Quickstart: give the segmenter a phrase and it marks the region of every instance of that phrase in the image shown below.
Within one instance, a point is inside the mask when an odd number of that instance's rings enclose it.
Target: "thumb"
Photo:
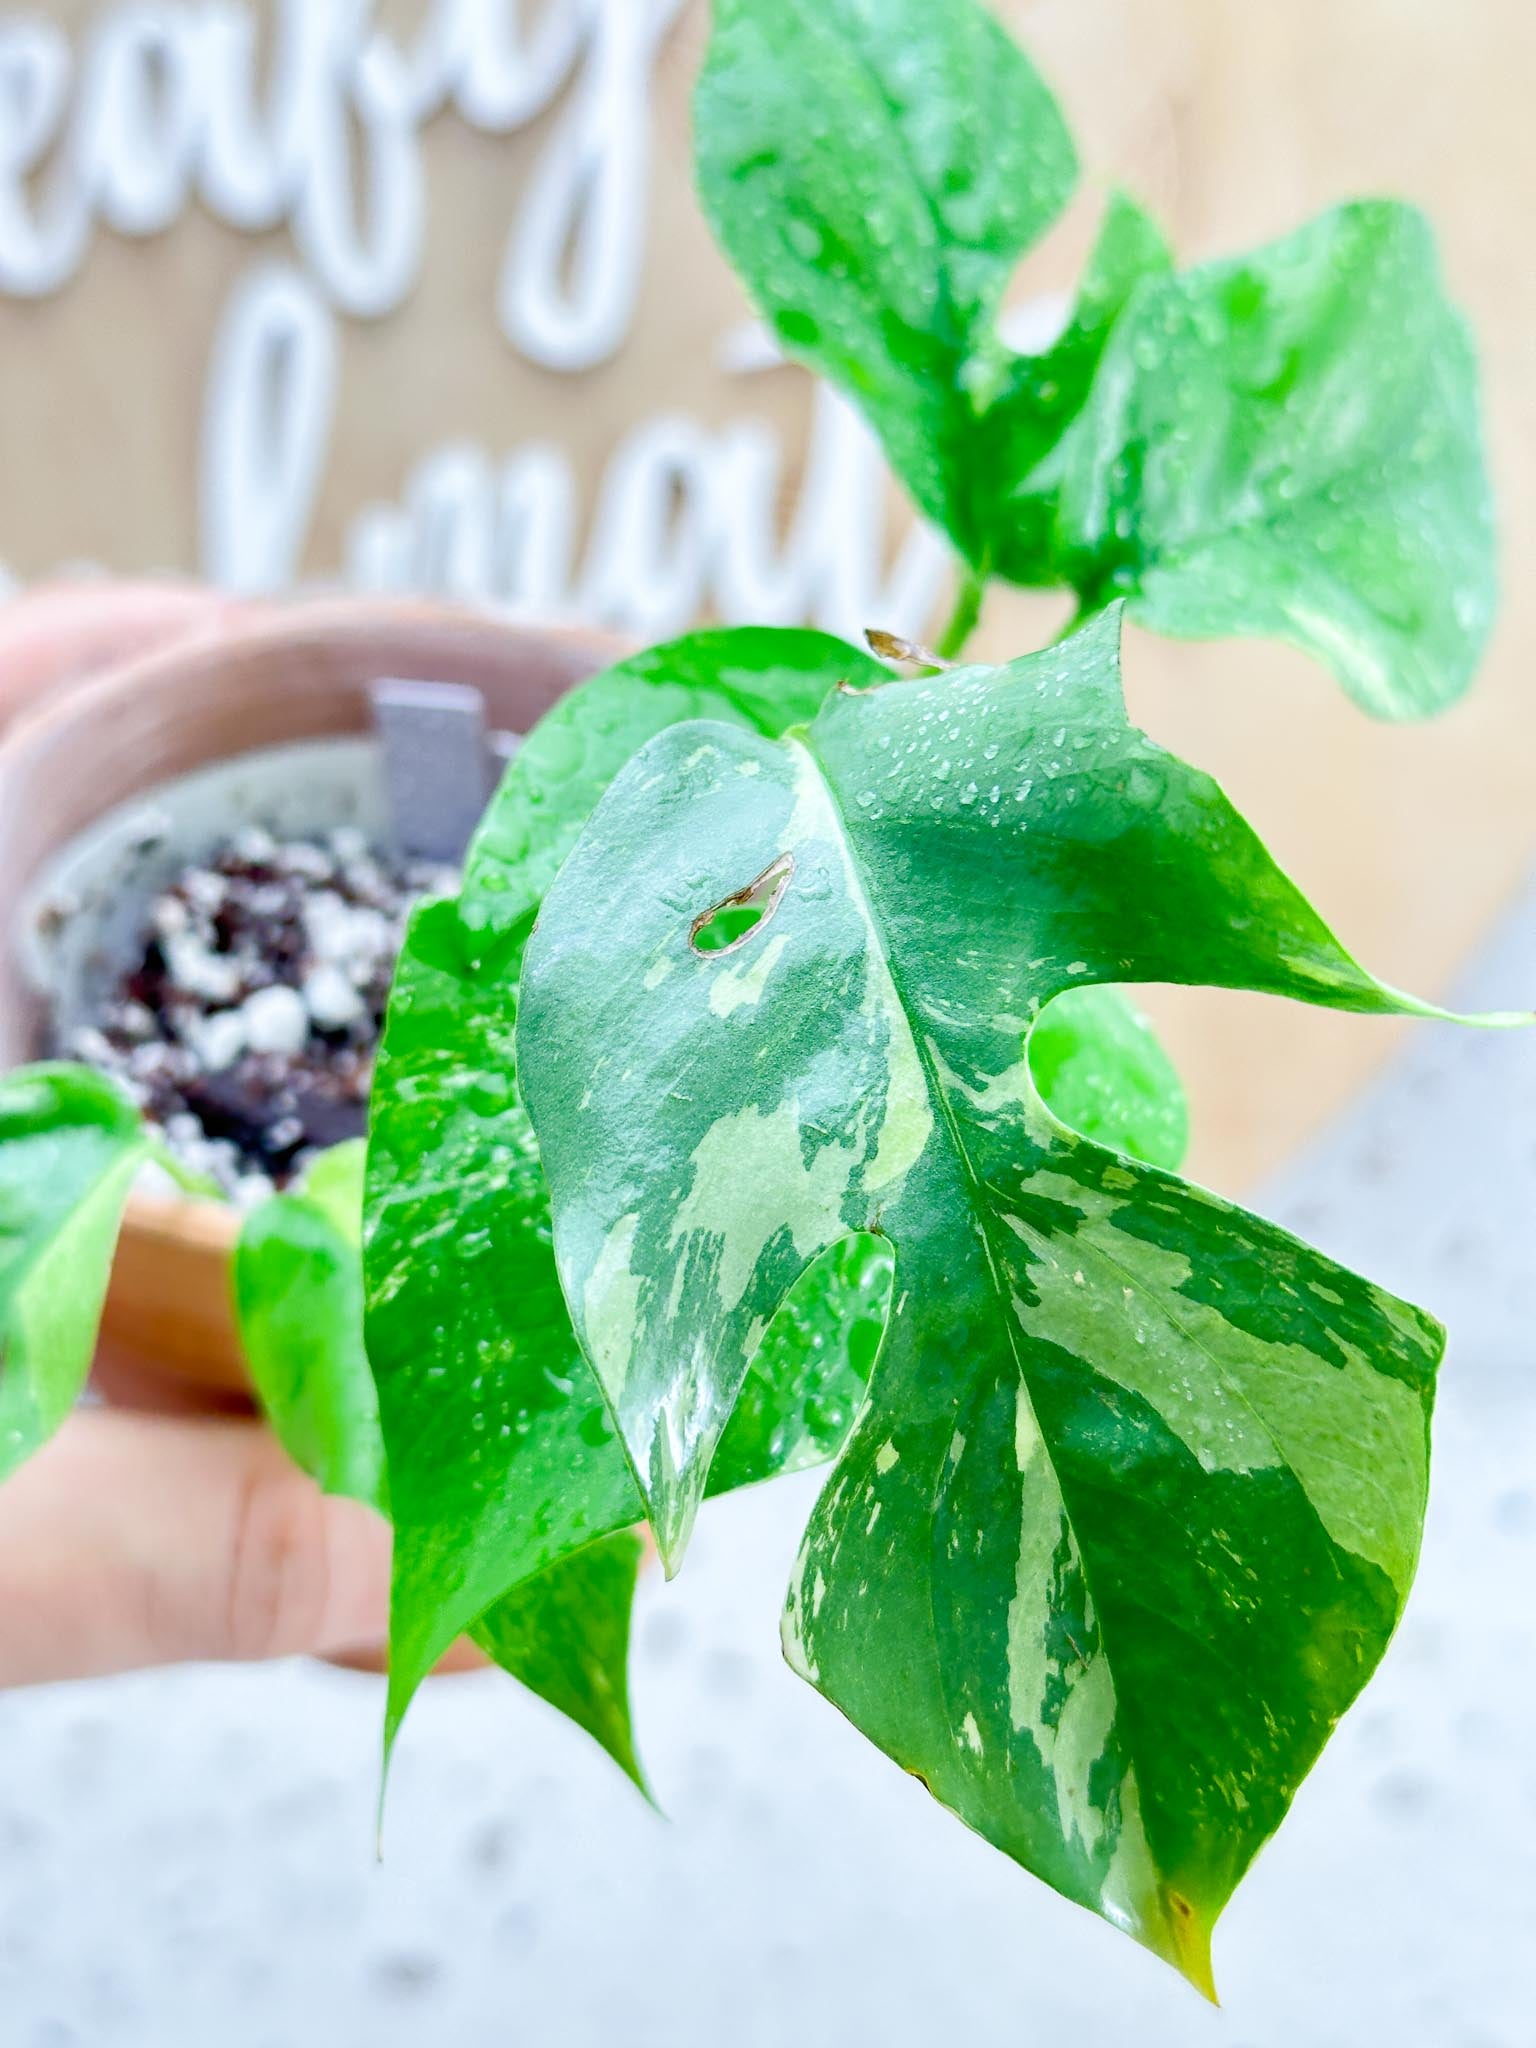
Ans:
[[[189,1660],[260,1659],[302,1654],[339,1656],[379,1646],[387,1634],[391,1536],[386,1523],[358,1503],[326,1497],[288,1461],[272,1437],[257,1422],[172,1419],[90,1409],[77,1412],[53,1441],[0,1488],[0,1687],[71,1679]]]

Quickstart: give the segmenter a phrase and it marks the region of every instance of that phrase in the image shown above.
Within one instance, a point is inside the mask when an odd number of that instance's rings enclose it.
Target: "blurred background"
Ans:
[[[1150,1962],[967,1839],[779,1668],[773,1618],[806,1496],[791,1489],[719,1508],[680,1587],[644,1598],[638,1676],[640,1731],[671,1826],[649,1815],[595,1753],[502,1680],[444,1682],[417,1711],[397,1774],[387,1864],[373,1868],[369,1821],[379,1700],[372,1681],[308,1669],[180,1674],[0,1700],[0,2045],[387,2043],[1016,2041],[1362,2043],[1488,2048],[1532,2044],[1531,1568],[1536,1508],[1529,1285],[1536,1095],[1524,1050],[1214,994],[1151,993],[1193,1098],[1195,1175],[1248,1198],[1446,1316],[1454,1331],[1426,1570],[1403,1638],[1217,1940],[1230,2016],[1209,2016]],[[0,11],[0,586],[97,573],[201,578],[245,599],[322,589],[435,595],[654,639],[711,616],[920,631],[944,605],[944,552],[909,519],[857,422],[800,370],[775,364],[691,196],[687,98],[707,24],[703,0],[186,0],[181,6],[54,0]],[[1528,1001],[1536,906],[1521,890],[1533,854],[1536,448],[1534,13],[1518,0],[1294,0],[1282,9],[1208,0],[998,0],[1065,108],[1086,165],[1080,195],[1018,277],[1019,334],[1050,332],[1113,183],[1144,198],[1187,261],[1262,242],[1343,196],[1396,193],[1426,208],[1480,348],[1504,561],[1504,609],[1481,680],[1432,726],[1375,726],[1303,657],[1269,645],[1130,644],[1131,705],[1155,736],[1214,772],[1345,939],[1385,980],[1496,1006]],[[1056,602],[995,591],[976,647],[1001,657],[1041,644],[1060,621]]]

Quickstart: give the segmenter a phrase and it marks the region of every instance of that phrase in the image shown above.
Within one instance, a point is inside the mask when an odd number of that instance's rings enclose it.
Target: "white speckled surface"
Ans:
[[[1142,1952],[1012,1868],[947,1818],[781,1666],[776,1611],[811,1488],[798,1482],[723,1504],[707,1516],[681,1582],[644,1591],[637,1668],[641,1740],[671,1822],[654,1817],[584,1740],[497,1677],[440,1683],[415,1711],[396,1773],[385,1867],[369,1848],[379,1704],[375,1682],[308,1668],[163,1674],[0,1700],[0,2048],[610,2048],[779,2048],[1014,2048],[1069,2039],[1085,2048],[1531,2048],[1536,2041],[1536,1600],[1536,1040],[1426,1026],[1381,1087],[1261,1205],[1446,1318],[1454,1333],[1441,1388],[1434,1498],[1421,1577],[1400,1639],[1226,1918],[1216,1948],[1227,2009],[1216,2015]],[[1458,993],[1467,1004],[1508,1006],[1532,995],[1536,891],[1531,892]]]

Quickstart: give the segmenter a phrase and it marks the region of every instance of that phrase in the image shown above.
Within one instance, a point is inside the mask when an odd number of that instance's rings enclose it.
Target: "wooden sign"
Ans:
[[[0,565],[18,583],[87,562],[121,573],[183,572],[250,594],[313,584],[441,592],[542,617],[578,616],[652,639],[712,616],[921,632],[941,603],[949,569],[938,540],[912,523],[863,428],[842,402],[775,358],[709,239],[691,192],[687,97],[707,24],[702,0],[54,0],[0,11]],[[1295,0],[1283,9],[1212,0],[1004,0],[999,7],[1063,99],[1090,173],[1068,218],[1023,267],[1014,311],[1020,337],[1051,332],[1111,181],[1127,183],[1157,211],[1187,260],[1255,242],[1359,191],[1402,193],[1427,207],[1482,345],[1507,560],[1519,563],[1536,537],[1536,280],[1526,256],[1536,143],[1523,103],[1536,34],[1521,0],[1467,9],[1381,8],[1378,0]],[[1372,727],[1301,657],[1252,643],[1187,648],[1135,637],[1129,655],[1133,707],[1158,737],[1213,769],[1374,970],[1433,994],[1485,927],[1530,855],[1534,600],[1513,574],[1498,642],[1476,695],[1432,728]],[[1392,1032],[1243,999],[1181,993],[1153,1002],[1195,1084],[1199,1167],[1231,1184],[1274,1162],[1380,1058]],[[1060,622],[1057,602],[1003,593],[990,602],[979,649],[1001,655],[1039,644]]]

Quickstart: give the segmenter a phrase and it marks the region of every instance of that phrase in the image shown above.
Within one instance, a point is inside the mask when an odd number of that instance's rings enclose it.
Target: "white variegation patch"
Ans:
[[[614,1397],[622,1389],[631,1361],[639,1311],[640,1281],[630,1264],[638,1222],[638,1213],[632,1212],[619,1219],[606,1236],[585,1283],[582,1296],[582,1317],[585,1337],[593,1362],[604,1385]]]
[[[1114,1684],[1108,1660],[1092,1638],[1078,1645],[1064,1662],[1051,1652],[1056,1620],[1053,1597],[1064,1556],[1068,1578],[1081,1578],[1081,1562],[1056,1479],[1022,1385],[1017,1400],[1015,1438],[1021,1497],[1020,1539],[1014,1593],[1008,1608],[1007,1658],[1010,1718],[1014,1731],[1029,1735],[1054,1785],[1059,1824],[1065,1839],[1092,1853],[1103,1838],[1106,1817],[1090,1798],[1090,1775],[1108,1747],[1116,1712]],[[1093,1618],[1090,1606],[1085,1611],[1085,1632],[1091,1636]]]
[[[720,1118],[709,1127],[691,1155],[692,1182],[674,1217],[668,1247],[680,1257],[696,1242],[713,1277],[713,1291],[720,1311],[729,1314],[741,1304],[770,1242],[787,1231],[798,1254],[808,1260],[844,1233],[843,1206],[864,1152],[858,1139],[823,1141],[805,1161],[802,1117],[792,1097],[766,1113],[753,1104]],[[733,1190],[729,1203],[720,1198],[724,1186]]]
[[[1207,1470],[1243,1473],[1283,1467],[1296,1475],[1334,1544],[1380,1568],[1405,1593],[1415,1566],[1429,1459],[1424,1414],[1418,1393],[1332,1333],[1342,1365],[1297,1343],[1259,1342],[1187,1290],[1193,1273],[1187,1257],[1112,1226],[1116,1212],[1135,1205],[1095,1199],[1092,1229],[1075,1234],[1064,1258],[1053,1243],[1013,1218],[1005,1219],[1033,1254],[1028,1276],[1042,1297],[1034,1325],[1150,1405]],[[1078,1180],[1042,1167],[1033,1176],[1031,1189],[1084,1209],[1085,1192]],[[1079,1266],[1087,1266],[1093,1285],[1073,1285]]]
[[[927,1043],[928,1056],[941,1085],[957,1102],[965,1119],[994,1132],[1014,1122],[1035,1101],[1035,1090],[1027,1059],[1023,1056],[998,1073],[976,1083],[968,1082],[949,1065],[938,1045],[931,1038]]]
[[[787,936],[781,932],[770,938],[749,961],[731,963],[716,972],[710,987],[709,1005],[713,1014],[726,1019],[741,1007],[754,1007],[762,997],[770,975],[788,944]]]

